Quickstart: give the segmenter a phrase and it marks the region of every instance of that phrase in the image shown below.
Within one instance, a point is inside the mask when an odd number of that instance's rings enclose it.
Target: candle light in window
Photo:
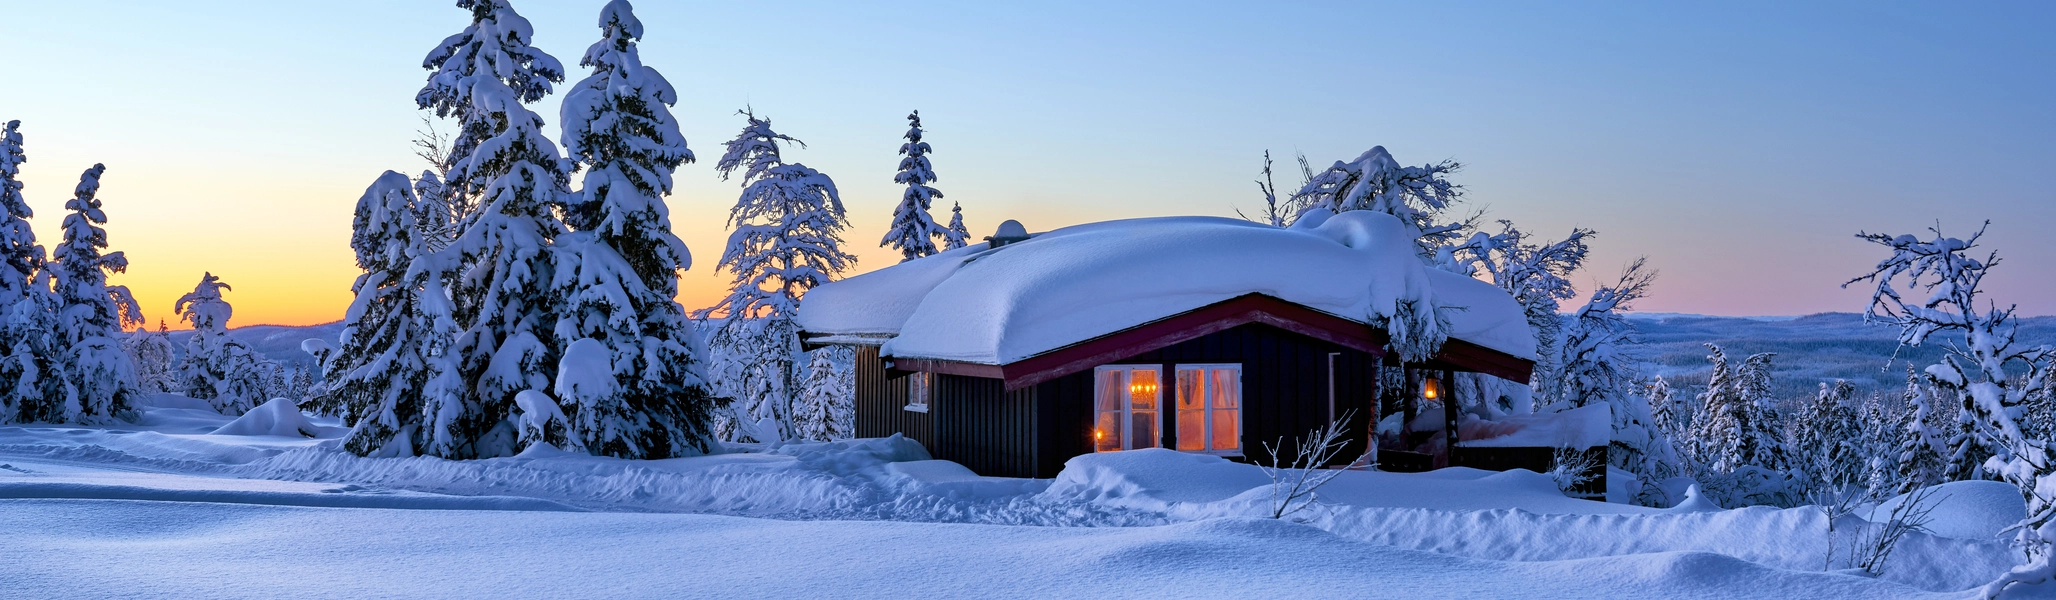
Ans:
[[[1422,393],[1422,397],[1426,399],[1437,399],[1441,393],[1439,380],[1435,378],[1425,378],[1423,382]]]
[[[1154,395],[1157,390],[1157,386],[1154,382],[1142,381],[1137,381],[1131,384],[1131,394],[1138,396],[1143,396]]]
[[[1104,436],[1104,432],[1098,429],[1094,429],[1093,434],[1094,432],[1095,441],[1103,441]]]

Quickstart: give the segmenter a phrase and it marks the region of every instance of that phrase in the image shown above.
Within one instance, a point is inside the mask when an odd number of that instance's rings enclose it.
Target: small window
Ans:
[[[1233,364],[1214,365],[1178,365],[1176,397],[1176,449],[1183,451],[1237,455],[1241,453],[1240,366]]]
[[[1119,366],[1103,366],[1095,369],[1095,416],[1093,434],[1095,452],[1104,452],[1159,447],[1159,431],[1160,369],[1153,367]]]
[[[905,377],[907,384],[907,403],[902,409],[915,412],[928,412],[930,399],[933,373],[925,372],[914,372]]]

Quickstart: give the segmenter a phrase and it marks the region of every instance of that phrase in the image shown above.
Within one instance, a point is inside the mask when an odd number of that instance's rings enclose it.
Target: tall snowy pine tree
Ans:
[[[19,165],[26,161],[18,121],[9,121],[0,132],[0,207],[5,209],[4,221],[0,221],[0,355],[0,423],[60,419],[68,403],[61,350],[57,346],[55,317],[60,304],[50,286],[44,250],[37,242],[28,220],[33,214],[22,193],[23,185],[18,179]]]
[[[711,341],[721,358],[716,367],[729,395],[743,402],[741,417],[758,423],[775,422],[778,431],[757,431],[750,435],[794,439],[792,400],[798,344],[792,320],[802,295],[810,289],[833,278],[854,264],[856,257],[841,250],[839,232],[846,227],[845,212],[832,179],[799,163],[782,163],[778,142],[802,143],[772,130],[770,122],[743,110],[748,124],[728,145],[716,168],[726,178],[741,168],[745,187],[728,220],[733,230],[719,265],[734,274],[732,293],[704,315],[718,311],[726,317]]]
[[[933,199],[942,198],[944,194],[927,184],[937,180],[927,155],[930,151],[930,145],[924,141],[918,110],[907,116],[911,127],[903,137],[907,140],[898,151],[903,157],[893,181],[906,186],[902,200],[894,210],[893,219],[880,245],[897,249],[903,253],[902,262],[931,255],[938,251],[935,244],[937,238],[949,239],[950,233],[935,223],[929,212]]]
[[[626,0],[613,0],[600,11],[602,39],[589,48],[580,64],[595,70],[567,93],[562,111],[564,148],[586,170],[580,195],[567,213],[576,232],[558,237],[552,251],[556,277],[552,285],[561,301],[555,335],[566,342],[555,380],[557,399],[580,446],[596,454],[632,458],[657,458],[704,453],[711,449],[714,400],[703,377],[698,335],[676,297],[679,272],[691,266],[687,246],[672,232],[664,196],[672,191],[672,175],[679,165],[694,159],[668,107],[677,101],[676,92],[655,69],[641,65],[636,45],[644,30]]]
[[[63,221],[63,239],[55,253],[55,292],[63,307],[57,318],[58,346],[65,349],[64,377],[75,397],[66,403],[61,415],[61,420],[104,419],[130,409],[139,392],[133,367],[117,340],[126,326],[142,322],[141,309],[125,286],[107,286],[107,275],[126,271],[127,261],[122,252],[101,253],[108,246],[106,232],[100,226],[108,222],[96,196],[105,166],[97,164],[83,173],[74,198],[64,205],[70,212]]]
[[[473,25],[439,45],[423,63],[434,72],[416,100],[422,106],[463,121],[455,140],[444,194],[460,218],[461,235],[446,251],[456,252],[456,260],[441,261],[453,271],[440,275],[451,283],[454,320],[462,329],[451,349],[459,382],[454,394],[431,394],[424,409],[425,444],[417,451],[446,458],[492,457],[515,453],[518,431],[512,420],[517,392],[549,389],[556,370],[555,318],[548,312],[555,303],[546,251],[549,241],[565,229],[557,215],[569,186],[556,145],[541,133],[542,119],[522,105],[545,96],[563,76],[559,62],[531,46],[532,27],[501,0],[460,0],[458,6],[473,10]]]

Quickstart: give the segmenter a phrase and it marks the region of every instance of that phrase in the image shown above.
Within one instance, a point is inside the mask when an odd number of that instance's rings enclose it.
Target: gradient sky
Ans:
[[[1037,230],[1112,218],[1180,214],[1230,215],[1262,201],[1252,181],[1267,148],[1285,164],[1302,151],[1319,167],[1381,144],[1406,164],[1459,159],[1470,204],[1554,239],[1576,225],[1600,230],[1585,287],[1642,254],[1663,274],[1642,310],[1751,316],[1861,310],[1866,293],[1836,287],[1885,255],[1850,237],[1859,230],[1912,232],[1937,223],[1957,234],[1994,220],[1985,245],[2011,258],[1987,280],[1993,297],[2032,314],[2056,314],[2056,8],[2050,3],[1535,3],[643,2],[636,9],[647,28],[642,55],[681,91],[675,113],[702,162],[682,168],[671,204],[675,228],[696,254],[680,300],[691,309],[713,303],[728,281],[712,268],[726,238],[722,220],[740,188],[715,176],[711,162],[743,122],[733,111],[747,105],[808,145],[785,155],[834,176],[848,206],[860,271],[890,266],[898,255],[876,246],[901,191],[891,180],[908,109],[922,110],[946,201],[961,201],[975,236],[1012,217]],[[102,161],[111,242],[133,265],[114,281],[132,287],[151,321],[172,320],[171,303],[209,270],[234,285],[235,324],[312,324],[340,319],[356,271],[347,247],[351,209],[364,187],[386,168],[416,173],[427,165],[410,154],[423,54],[469,19],[449,2],[0,2],[0,120],[21,119],[29,160],[22,171],[42,243],[54,246],[64,203],[83,168]],[[536,44],[571,67],[596,36],[599,1],[514,0],[536,27]],[[533,106],[556,137],[558,95]]]

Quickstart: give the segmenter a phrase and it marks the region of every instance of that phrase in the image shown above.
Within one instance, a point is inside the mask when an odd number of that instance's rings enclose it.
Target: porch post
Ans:
[[[1439,375],[1443,385],[1442,397],[1445,420],[1445,433],[1446,437],[1444,463],[1448,466],[1456,466],[1454,462],[1454,449],[1458,440],[1459,400],[1456,393],[1456,387],[1453,377],[1453,371],[1440,371]]]

